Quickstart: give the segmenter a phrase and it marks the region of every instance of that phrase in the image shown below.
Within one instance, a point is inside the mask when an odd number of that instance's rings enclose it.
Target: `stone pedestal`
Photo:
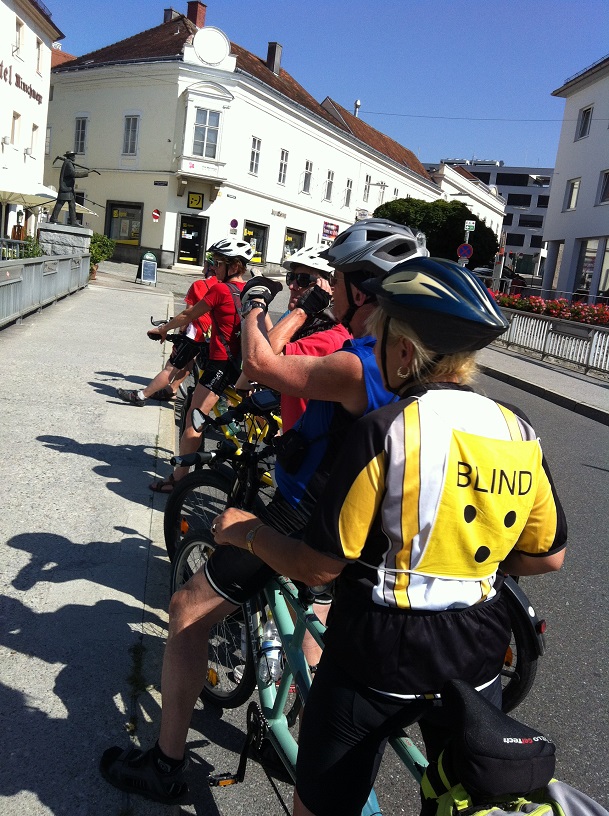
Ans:
[[[48,222],[39,225],[39,243],[44,255],[84,255],[89,254],[90,242],[94,230],[77,226],[67,226]]]

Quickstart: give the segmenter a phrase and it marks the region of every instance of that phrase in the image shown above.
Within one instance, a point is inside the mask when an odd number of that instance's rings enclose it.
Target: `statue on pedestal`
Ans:
[[[68,202],[68,224],[71,226],[79,226],[76,218],[75,197],[74,188],[76,179],[86,177],[92,172],[100,175],[99,171],[95,170],[91,170],[81,165],[76,164],[74,160],[76,155],[75,151],[67,151],[64,155],[56,157],[53,164],[59,160],[63,161],[60,173],[58,196],[51,216],[49,220],[50,223],[57,223],[57,220],[64,203]]]

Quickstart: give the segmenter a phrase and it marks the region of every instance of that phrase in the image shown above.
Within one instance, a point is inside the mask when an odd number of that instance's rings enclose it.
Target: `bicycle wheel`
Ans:
[[[510,712],[522,702],[528,694],[534,682],[537,670],[538,653],[532,640],[530,623],[524,620],[522,612],[517,609],[515,601],[510,601],[508,606],[512,631],[511,638],[504,660],[504,667],[501,673],[502,687],[502,708],[505,713]]]
[[[179,589],[198,571],[202,568],[214,548],[213,540],[208,541],[205,533],[195,533],[184,537],[175,555],[172,565],[171,581],[170,588],[172,594]]]
[[[215,471],[203,470],[189,474],[178,482],[168,497],[164,514],[164,535],[166,547],[169,558],[173,562],[183,537],[190,532],[205,532],[210,529],[214,518],[226,508],[232,485],[229,478]]]

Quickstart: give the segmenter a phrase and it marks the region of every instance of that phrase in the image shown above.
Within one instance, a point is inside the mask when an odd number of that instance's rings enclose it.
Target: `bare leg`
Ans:
[[[176,370],[172,364],[168,361],[164,368],[142,391],[145,398],[148,398],[157,391],[169,385],[172,377]]]
[[[183,456],[190,453],[194,453],[199,449],[201,437],[201,433],[195,431],[192,425],[192,413],[193,409],[197,408],[205,414],[209,414],[218,399],[217,395],[206,388],[199,383],[196,387],[193,396],[191,404],[187,417],[184,431],[180,440],[179,449],[179,455]],[[176,482],[188,474],[188,468],[184,467],[177,467],[174,471],[174,479]]]
[[[164,655],[161,684],[162,696],[162,713],[159,746],[166,755],[175,759],[181,759],[184,755],[188,731],[194,707],[205,681],[207,670],[207,644],[211,627],[236,608],[216,594],[209,584],[203,572],[198,572],[179,590],[172,597],[169,609],[169,633]]]
[[[309,666],[316,666],[321,658],[322,650],[308,631],[304,634],[302,649]],[[313,604],[313,609],[320,622],[325,625],[330,610],[331,604]]]

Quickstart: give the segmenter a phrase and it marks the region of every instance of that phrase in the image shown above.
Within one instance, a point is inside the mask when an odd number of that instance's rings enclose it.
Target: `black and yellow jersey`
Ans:
[[[307,529],[306,540],[311,547],[348,563],[338,581],[336,619],[349,618],[353,633],[359,616],[375,617],[376,623],[358,637],[384,639],[383,611],[433,617],[435,613],[470,609],[477,605],[492,607],[498,566],[513,548],[534,558],[561,550],[566,540],[566,524],[534,430],[524,416],[463,386],[436,383],[413,392],[405,399],[369,414],[352,426],[352,443],[342,452],[330,475],[331,494],[320,504]]]

